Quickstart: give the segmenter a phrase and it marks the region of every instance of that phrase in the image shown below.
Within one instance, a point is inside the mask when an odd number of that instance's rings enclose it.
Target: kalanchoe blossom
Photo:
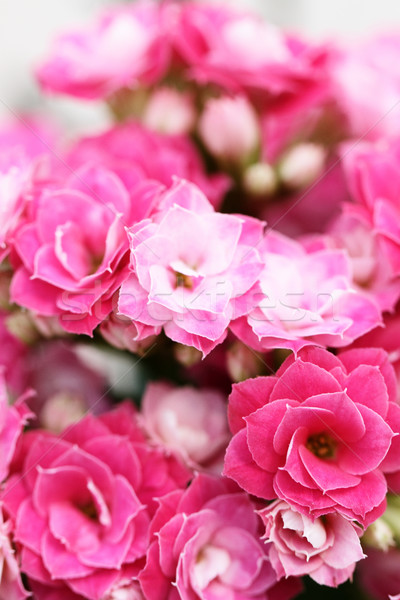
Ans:
[[[400,56],[400,38],[397,33],[378,36],[349,45],[338,47],[335,53],[331,53],[331,60],[328,68],[330,73],[331,92],[343,115],[348,136],[374,140],[381,138],[397,137],[400,131],[397,107],[400,91],[400,79],[397,67]]]
[[[152,83],[164,74],[169,59],[161,24],[163,11],[154,3],[142,2],[133,6],[120,8],[104,14],[94,26],[87,31],[77,31],[64,34],[56,40],[51,57],[38,69],[38,78],[44,90],[63,93],[83,98],[93,99],[106,97],[124,87],[137,87],[141,84]]]
[[[286,359],[275,376],[250,379],[235,385],[229,400],[230,427],[234,435],[227,449],[224,473],[235,480],[248,492],[265,499],[282,499],[295,509],[312,519],[331,513],[339,513],[366,526],[384,513],[387,484],[382,471],[393,472],[399,466],[398,437],[399,425],[398,416],[400,408],[396,401],[396,384],[393,370],[385,353],[376,349],[363,349],[344,352],[338,357],[324,350],[314,347],[301,350],[296,359],[292,355]]]
[[[327,49],[310,45],[298,38],[285,35],[272,25],[253,15],[237,11],[227,6],[217,6],[210,4],[187,3],[183,5],[173,37],[174,50],[188,67],[187,77],[193,77],[200,84],[212,83],[229,92],[242,92],[263,104],[270,103],[285,94],[286,98],[305,90],[309,93],[314,93],[324,83],[325,77],[322,69],[327,57]],[[263,44],[254,44],[254,39],[263,39]]]
[[[364,557],[359,538],[360,528],[339,514],[329,514],[315,520],[292,509],[285,501],[278,500],[259,512],[266,527],[266,531],[263,537],[266,543],[269,542],[269,557],[278,577],[308,575],[319,584],[336,587],[351,577],[353,573],[357,562]]]
[[[209,389],[197,389],[187,386],[177,388],[165,383],[150,383],[146,389],[142,402],[141,412],[143,426],[152,440],[174,451],[181,456],[190,467],[205,470],[209,472],[221,472],[223,463],[223,456],[230,437],[226,414],[226,399],[222,393]]]
[[[200,154],[187,136],[181,135],[167,135],[148,130],[139,123],[132,121],[114,126],[100,135],[82,138],[70,150],[67,159],[71,167],[79,168],[86,163],[95,163],[113,171],[122,180],[132,199],[135,209],[135,215],[137,219],[146,217],[149,209],[155,202],[157,187],[148,190],[148,194],[142,192],[143,180],[153,180],[169,187],[175,177],[186,179],[198,185],[213,205],[217,208],[221,203],[224,195],[229,187],[229,179],[222,173],[207,176]]]
[[[5,507],[15,523],[15,537],[21,549],[21,569],[35,585],[42,586],[50,593],[54,587],[67,588],[72,592],[89,600],[101,600],[123,580],[137,575],[147,550],[149,521],[155,509],[155,499],[186,484],[190,475],[174,458],[147,444],[137,424],[133,408],[128,404],[122,404],[114,411],[97,418],[90,415],[63,433],[61,438],[39,431],[25,434],[14,474],[10,477],[2,494]]]
[[[400,179],[400,140],[361,144],[354,152],[346,152],[346,144],[343,149],[347,182],[353,198],[360,206],[360,212],[369,223],[376,237],[380,252],[391,271],[392,276],[398,276],[400,272],[400,212],[399,203]]]
[[[263,224],[256,220],[244,217],[215,213],[206,199],[196,187],[188,183],[178,181],[159,203],[166,208],[157,215],[157,221],[147,220],[128,230],[131,253],[130,265],[131,274],[121,286],[119,302],[119,311],[122,315],[130,317],[138,329],[144,328],[144,333],[137,336],[139,340],[148,334],[149,325],[158,333],[163,327],[165,334],[173,340],[199,349],[206,355],[225,338],[229,324],[233,318],[247,313],[253,301],[262,264],[255,246],[261,237]],[[186,207],[192,203],[204,207],[198,212]]]
[[[139,576],[146,600],[159,600],[163,598],[190,598],[194,600],[209,598],[234,598],[238,600],[267,600],[271,598],[286,600],[293,597],[299,590],[298,581],[291,579],[279,583],[266,555],[264,545],[260,538],[260,520],[250,499],[227,480],[198,475],[187,490],[174,492],[160,500],[160,506],[151,525],[152,542],[147,557],[146,566]]]
[[[58,316],[60,324],[65,330],[77,333],[92,334],[94,328],[109,314],[113,307],[112,298],[126,274],[128,241],[124,227],[135,221],[135,214],[127,191],[118,177],[111,172],[100,167],[89,166],[82,169],[60,189],[41,193],[34,204],[33,213],[19,229],[15,237],[13,261],[16,270],[11,285],[11,297],[13,301],[42,316]]]
[[[323,346],[344,347],[381,322],[380,312],[375,302],[351,286],[351,272],[348,258],[343,251],[326,249],[308,253],[301,244],[275,232],[269,231],[258,247],[265,265],[260,277],[262,293],[249,314],[238,319],[232,326],[232,330],[240,339],[255,349],[288,348],[295,352],[307,345],[318,344]]]
[[[0,599],[21,600],[31,595],[24,588],[21,579],[21,575],[18,563],[13,549],[11,544],[10,535],[12,528],[11,521],[4,521],[3,511],[0,508]]]

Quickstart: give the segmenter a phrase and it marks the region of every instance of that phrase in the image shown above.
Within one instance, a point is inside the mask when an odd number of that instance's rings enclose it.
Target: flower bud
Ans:
[[[236,341],[229,349],[226,354],[227,368],[230,376],[234,382],[238,382],[258,376],[262,370],[263,364],[258,354],[239,341]]]
[[[295,146],[288,151],[281,162],[279,172],[282,183],[287,187],[294,190],[301,189],[312,183],[322,172],[325,163],[326,155],[326,151],[322,146],[312,143],[303,143]]]
[[[267,163],[259,162],[249,166],[245,171],[243,175],[243,186],[246,192],[253,196],[258,197],[271,196],[275,193],[278,183],[276,173],[272,166]]]
[[[383,518],[379,518],[368,527],[365,533],[362,538],[363,544],[386,552],[390,547],[395,546],[395,543],[392,530]]]
[[[173,135],[178,135],[187,134],[193,129],[196,117],[196,113],[192,96],[187,93],[182,93],[172,88],[164,87],[154,91],[149,100],[143,114],[143,123],[150,129],[164,134]]]
[[[211,154],[223,162],[242,166],[256,152],[259,142],[260,135],[257,115],[248,101],[242,97],[222,97],[215,99],[210,99],[207,103],[199,121],[199,132],[201,139]]]
[[[86,410],[85,404],[82,397],[71,392],[60,392],[55,394],[47,400],[42,409],[40,415],[40,419],[43,427],[55,433],[61,433],[67,427],[79,421],[84,417]]]

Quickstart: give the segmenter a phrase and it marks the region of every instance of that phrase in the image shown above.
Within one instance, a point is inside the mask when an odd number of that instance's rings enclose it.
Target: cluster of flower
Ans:
[[[399,36],[381,38],[350,48],[314,44],[280,31],[254,16],[222,7],[171,1],[125,5],[107,13],[91,29],[67,34],[57,40],[51,56],[37,72],[43,90],[106,103],[118,123],[93,136],[61,143],[50,125],[29,116],[0,129],[0,455],[1,598],[57,600],[289,600],[301,592],[303,575],[333,588],[351,579],[357,566],[359,583],[379,600],[400,599],[400,344],[397,334],[400,323],[400,118]],[[136,376],[120,393],[112,362]]]

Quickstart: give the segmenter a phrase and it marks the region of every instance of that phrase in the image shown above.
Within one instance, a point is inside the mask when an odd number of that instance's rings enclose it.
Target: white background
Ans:
[[[106,113],[103,107],[97,104],[87,104],[58,97],[43,99],[37,89],[32,72],[33,67],[45,55],[53,37],[62,30],[90,21],[102,7],[111,4],[110,0],[0,0],[0,119],[4,118],[13,111],[39,108],[44,112],[55,116],[72,132],[78,129],[89,131],[105,121]],[[329,37],[356,39],[374,32],[387,30],[400,32],[400,0],[336,0],[329,2],[325,0],[229,0],[229,5],[236,4],[247,9],[255,9],[272,21],[291,29],[295,29],[315,38]]]

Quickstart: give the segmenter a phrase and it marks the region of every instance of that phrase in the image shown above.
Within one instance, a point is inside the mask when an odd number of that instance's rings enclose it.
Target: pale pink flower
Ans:
[[[242,166],[246,164],[256,152],[260,139],[258,116],[251,104],[243,96],[229,97],[216,98],[212,98],[207,101],[198,123],[198,131],[205,146],[210,153],[224,164]]]
[[[151,527],[153,538],[147,557],[146,567],[138,576],[147,600],[159,600],[163,598],[190,598],[194,600],[206,598],[234,598],[238,600],[267,600],[271,598],[286,600],[294,596],[299,590],[298,582],[293,579],[279,583],[266,555],[264,545],[260,538],[259,528],[260,523],[253,504],[246,494],[238,492],[237,488],[226,480],[199,475],[186,491],[173,492],[160,501],[160,507],[153,520]]]
[[[336,587],[351,577],[358,561],[364,558],[359,538],[361,531],[355,524],[338,514],[328,514],[320,518],[313,519],[292,509],[286,501],[278,500],[259,512],[266,527],[266,531],[263,537],[266,543],[269,542],[269,558],[278,577],[299,576],[308,575],[319,584]]]
[[[156,219],[144,221],[128,231],[131,251],[131,274],[121,286],[119,301],[119,313],[130,318],[137,328],[145,326],[145,336],[150,325],[156,334],[163,328],[166,335],[175,341],[197,348],[205,355],[225,339],[229,323],[233,318],[247,312],[252,301],[262,264],[254,246],[261,237],[263,224],[256,220],[245,217],[216,213],[197,187],[179,180],[165,195],[159,204],[165,208],[158,214]],[[201,211],[190,208],[191,203],[203,207]]]
[[[177,388],[165,383],[151,383],[147,386],[141,405],[142,424],[151,439],[157,443],[179,454],[190,467],[210,471],[221,471],[223,462],[223,456],[230,437],[226,414],[226,400],[224,394],[211,389],[198,389],[188,386]]]
[[[54,587],[64,591],[59,597],[73,598],[72,592],[89,600],[99,600],[120,584],[125,572],[131,578],[138,573],[147,550],[149,521],[154,512],[157,498],[186,484],[190,474],[172,456],[168,456],[159,448],[151,448],[145,441],[136,421],[136,415],[130,404],[126,403],[99,418],[89,416],[64,432],[60,438],[40,431],[25,434],[24,447],[19,460],[20,466],[9,479],[2,494],[4,505],[15,522],[15,537],[21,549],[21,569],[36,586],[44,586],[49,595]],[[65,585],[71,594],[66,596]]]
[[[399,407],[396,402],[396,384],[393,370],[385,353],[376,349],[363,349],[344,352],[338,357],[322,349],[313,347],[301,350],[297,358],[292,355],[286,359],[275,376],[250,379],[235,385],[229,400],[229,417],[233,438],[228,447],[225,459],[225,474],[234,479],[248,492],[265,499],[282,499],[289,503],[291,507],[312,519],[327,514],[337,512],[366,526],[384,513],[387,484],[382,471],[394,471],[399,465],[398,439],[389,423],[397,433]]]
[[[124,87],[137,87],[142,84],[148,84],[157,80],[165,73],[169,56],[161,26],[162,12],[155,3],[142,2],[135,5],[116,9],[102,15],[96,23],[86,30],[66,33],[56,40],[49,58],[38,70],[37,75],[42,88],[47,91],[63,93],[83,98],[93,99],[106,97]]]
[[[343,347],[379,324],[381,320],[381,314],[374,301],[351,286],[351,272],[348,258],[344,251],[324,249],[310,253],[298,242],[270,230],[258,247],[264,263],[264,268],[260,276],[261,293],[247,316],[242,317],[232,324],[232,330],[240,339],[255,349],[286,348],[291,349],[295,352],[306,345],[317,344],[324,346]]]

